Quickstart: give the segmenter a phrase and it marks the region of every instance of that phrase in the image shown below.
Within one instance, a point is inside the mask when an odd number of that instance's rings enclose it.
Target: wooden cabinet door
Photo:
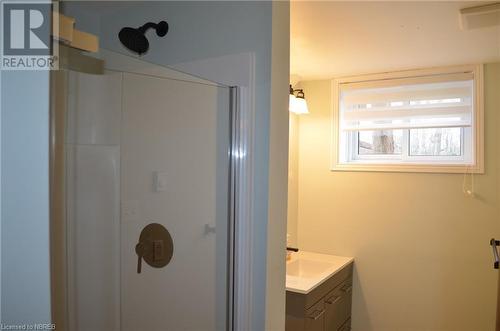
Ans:
[[[326,312],[325,313],[325,331],[334,331],[341,330],[343,325],[350,316],[351,312],[351,292],[352,288],[351,279],[345,281],[340,285],[325,296],[324,300]]]
[[[341,327],[345,320],[343,320],[343,316],[340,316],[341,305],[343,300],[342,295],[340,288],[336,288],[327,294],[324,299],[326,312],[325,313],[325,331],[337,331]]]
[[[321,299],[320,301],[307,310],[306,314],[305,329],[307,331],[324,331],[324,321],[325,307],[324,303]]]

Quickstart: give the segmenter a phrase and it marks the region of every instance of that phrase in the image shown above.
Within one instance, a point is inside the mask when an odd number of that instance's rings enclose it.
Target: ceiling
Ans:
[[[401,1],[385,2],[375,2],[303,1],[291,1],[291,74],[294,80],[306,80],[331,78],[337,76],[447,65],[500,61],[500,25],[462,31],[459,22],[459,9],[485,3],[476,1],[460,2],[453,1],[443,2],[405,2]]]

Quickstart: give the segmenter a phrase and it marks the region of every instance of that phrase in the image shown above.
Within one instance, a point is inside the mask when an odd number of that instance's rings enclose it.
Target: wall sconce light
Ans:
[[[294,113],[297,114],[307,114],[309,113],[307,105],[304,94],[303,89],[295,89],[295,91],[290,83],[289,109],[289,111]]]

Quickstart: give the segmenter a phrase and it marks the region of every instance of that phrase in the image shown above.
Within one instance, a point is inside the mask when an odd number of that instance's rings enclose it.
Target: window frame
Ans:
[[[483,85],[483,64],[453,66],[411,70],[353,76],[336,78],[332,80],[332,126],[331,171],[371,171],[394,172],[420,172],[443,173],[484,173],[484,115],[483,102],[484,98]],[[403,129],[402,155],[358,155],[357,147],[358,131],[347,133],[340,132],[340,102],[341,84],[348,83],[377,81],[390,79],[423,77],[453,74],[466,72],[473,73],[474,78],[473,103],[473,113],[472,126],[468,128],[462,128],[461,156],[412,156],[409,152],[409,141],[410,129]],[[341,160],[341,154],[348,153],[346,161]],[[465,144],[466,139],[471,139],[472,143],[470,147]],[[339,145],[346,140],[345,146]],[[341,137],[342,133],[348,137]]]
[[[376,163],[376,161],[398,164],[417,164],[423,160],[423,161],[431,163],[441,162],[447,164],[463,164],[469,161],[466,159],[472,154],[465,142],[471,139],[472,128],[460,128],[461,132],[460,144],[461,154],[459,155],[443,156],[435,155],[410,155],[410,131],[413,129],[396,129],[402,131],[402,149],[401,154],[359,154],[359,131],[354,131],[347,133],[348,137],[348,157],[350,163],[362,163],[369,164]]]

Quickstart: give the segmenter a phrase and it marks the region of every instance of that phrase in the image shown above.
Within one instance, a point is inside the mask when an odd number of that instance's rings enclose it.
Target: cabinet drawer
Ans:
[[[325,305],[323,301],[319,301],[319,302],[315,304],[306,311],[305,320],[305,331],[324,331],[324,325]]]
[[[324,298],[325,310],[325,331],[338,331],[350,317],[351,314],[352,298],[351,294],[352,290],[352,279],[347,279],[333,290],[328,293]]]
[[[349,320],[351,313],[351,300],[353,264],[349,263],[307,294],[288,291],[286,293],[286,316],[285,331],[333,331],[346,330],[350,328],[350,323],[345,322]]]

